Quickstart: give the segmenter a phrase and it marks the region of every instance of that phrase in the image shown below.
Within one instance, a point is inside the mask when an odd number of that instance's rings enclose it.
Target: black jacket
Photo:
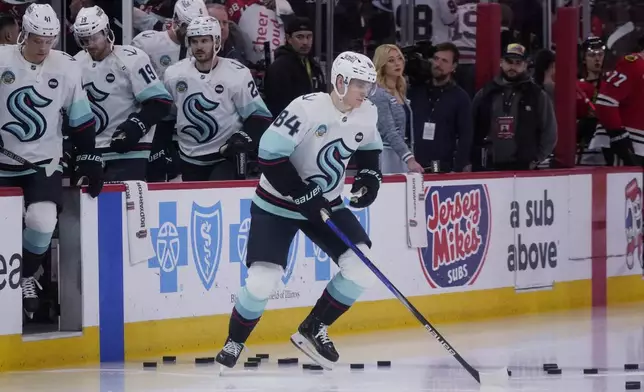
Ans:
[[[323,74],[320,65],[309,55],[309,61],[311,65],[311,77],[309,77],[305,66],[301,59],[300,55],[293,50],[289,45],[284,45],[275,50],[275,59],[271,65],[267,69],[264,81],[264,85],[265,101],[271,113],[275,118],[292,100],[302,95],[317,92],[324,92],[327,90]]]

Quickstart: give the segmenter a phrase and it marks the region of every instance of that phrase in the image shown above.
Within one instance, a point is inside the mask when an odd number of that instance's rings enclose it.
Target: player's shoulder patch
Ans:
[[[311,94],[306,94],[299,97],[300,100],[304,102],[313,102],[319,100],[322,95],[322,93],[309,93]]]
[[[222,57],[219,57],[220,62],[221,61],[234,70],[238,70],[247,69],[247,67],[236,60],[231,59]]]
[[[144,53],[144,52],[131,45],[126,45],[118,46],[120,45],[115,45],[114,50],[120,52],[119,54],[123,54],[127,57],[133,57],[138,56],[142,53]]]
[[[624,59],[629,62],[634,62],[638,60],[639,58],[639,56],[633,54],[629,54],[629,55],[624,56]]]

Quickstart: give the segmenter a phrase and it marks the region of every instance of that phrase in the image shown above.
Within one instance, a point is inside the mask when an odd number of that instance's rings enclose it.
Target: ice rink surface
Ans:
[[[159,363],[157,370],[143,370],[142,361],[101,367],[91,366],[69,369],[8,373],[0,375],[0,391],[87,392],[197,391],[336,392],[363,391],[401,392],[422,391],[485,391],[420,326],[412,329],[340,336],[334,339],[341,357],[333,371],[304,371],[300,365],[311,362],[287,342],[275,345],[248,346],[241,359],[260,353],[269,353],[271,358],[256,369],[243,369],[243,363],[219,376],[219,365],[194,365],[194,357],[215,356],[215,351],[179,356],[176,364],[163,364],[160,357],[148,359]],[[436,326],[465,359],[483,372],[507,366],[513,373],[507,387],[493,391],[624,392],[626,381],[644,381],[644,303],[614,308],[607,312],[603,310],[589,310],[523,317],[479,323]],[[558,363],[563,375],[548,375],[542,370],[543,363]],[[277,366],[277,358],[299,357],[299,365]],[[377,368],[377,360],[389,360],[393,363],[390,369]],[[642,370],[624,371],[625,363],[638,363]],[[599,368],[598,375],[583,375],[583,368]],[[365,370],[350,370],[350,363],[365,363]]]

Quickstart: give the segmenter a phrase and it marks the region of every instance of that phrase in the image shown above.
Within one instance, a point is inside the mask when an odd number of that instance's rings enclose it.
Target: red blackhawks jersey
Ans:
[[[610,73],[601,85],[596,103],[596,115],[601,125],[607,130],[615,130],[623,128],[629,131],[635,152],[638,156],[644,156],[644,117],[642,113],[644,106],[644,57],[640,54],[630,54],[619,60],[614,71]]]

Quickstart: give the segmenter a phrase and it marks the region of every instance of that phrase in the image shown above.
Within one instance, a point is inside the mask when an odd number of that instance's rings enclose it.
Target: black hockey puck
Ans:
[[[547,372],[548,374],[553,375],[558,375],[562,374],[562,369],[557,368],[555,369],[548,369]]]
[[[208,364],[216,362],[214,357],[202,357],[200,358],[195,358],[195,364]]]
[[[164,364],[165,363],[176,363],[176,356],[163,356],[162,360]]]
[[[146,369],[156,369],[157,367],[157,363],[155,362],[143,362],[143,368]]]
[[[625,364],[624,367],[625,370],[637,370],[639,369],[639,365],[638,364],[628,363],[630,364]]]
[[[257,354],[256,357],[262,359],[269,359],[269,354]]]
[[[640,390],[641,388],[641,383],[638,381],[627,381],[625,384],[625,389],[628,390]]]
[[[547,363],[543,365],[543,370],[546,371],[550,369],[558,369],[558,365],[555,363]]]
[[[247,361],[249,362],[245,362],[244,365],[245,368],[255,368],[259,367],[259,363],[257,362],[253,362]]]
[[[261,362],[261,358],[257,357],[249,357],[247,360],[247,362],[254,362],[259,363]]]
[[[355,364],[350,364],[350,369],[364,369],[364,364],[358,363],[353,363]]]
[[[507,372],[508,372],[508,376],[511,377],[512,375],[512,371],[508,369]]]
[[[309,370],[319,371],[323,370],[323,367],[319,365],[315,364],[311,364],[309,368]]]
[[[302,364],[302,368],[306,370],[309,370],[311,366],[310,364],[304,363],[306,364]]]
[[[298,363],[298,359],[296,358],[281,358],[279,359],[278,360],[278,364],[283,365],[293,364],[297,364]]]
[[[390,367],[391,365],[391,361],[377,361],[377,366],[380,367]]]
[[[596,368],[586,368],[588,369],[584,369],[583,372],[585,374],[598,374],[598,369]]]

